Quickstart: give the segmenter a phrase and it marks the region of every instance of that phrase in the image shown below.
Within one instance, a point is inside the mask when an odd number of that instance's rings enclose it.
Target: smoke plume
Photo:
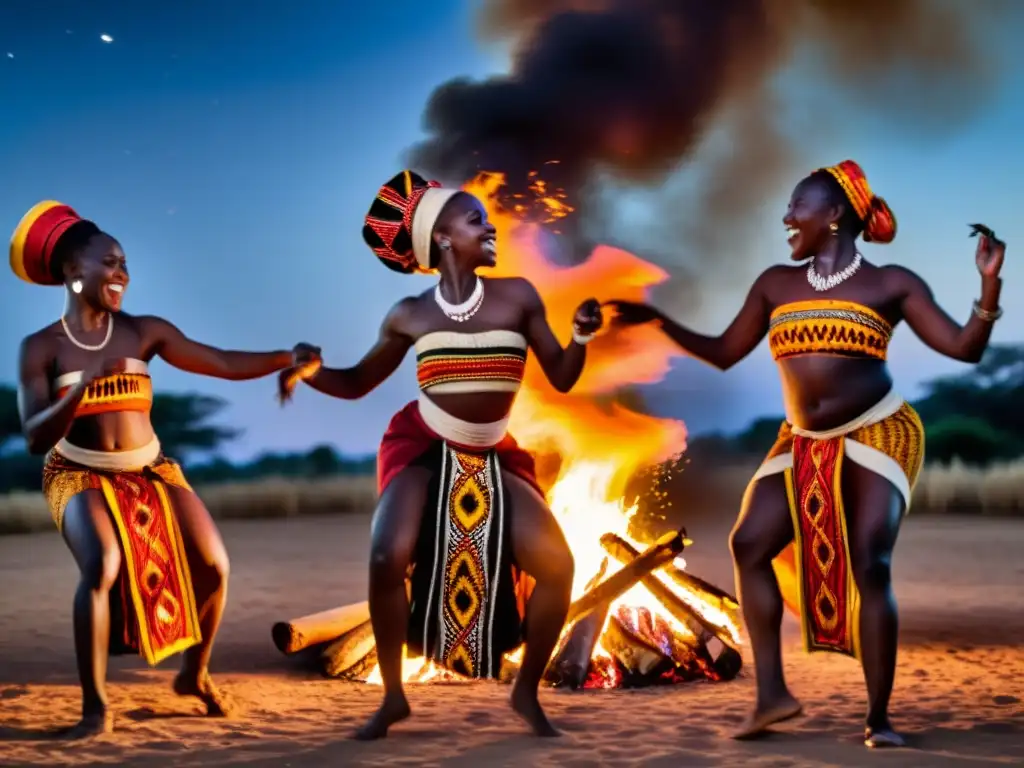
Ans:
[[[985,48],[985,22],[1020,10],[1005,0],[682,0],[484,0],[479,28],[484,38],[512,46],[511,72],[482,82],[456,79],[437,87],[425,109],[426,140],[411,149],[410,164],[449,183],[463,183],[481,170],[505,172],[510,196],[524,193],[538,169],[550,187],[561,188],[578,211],[560,224],[573,259],[585,255],[594,240],[612,241],[677,272],[741,269],[760,206],[796,182],[816,144],[841,129],[853,136],[849,122],[867,119],[894,136],[931,139],[959,130],[991,92],[999,65]],[[628,222],[618,209],[627,190],[644,200],[641,213]]]

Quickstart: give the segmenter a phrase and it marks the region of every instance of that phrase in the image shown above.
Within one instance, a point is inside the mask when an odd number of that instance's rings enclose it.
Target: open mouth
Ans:
[[[787,242],[792,246],[800,233],[799,229],[791,226],[787,226],[786,229],[787,238]]]
[[[496,241],[493,237],[488,239],[483,242],[481,247],[483,252],[490,255],[496,255]]]
[[[108,283],[104,285],[104,290],[106,297],[111,304],[120,304],[126,286],[121,283]]]

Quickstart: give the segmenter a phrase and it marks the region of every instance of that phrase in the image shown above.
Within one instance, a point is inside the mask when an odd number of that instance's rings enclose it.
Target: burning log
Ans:
[[[727,627],[696,611],[651,573],[644,576],[641,582],[671,615],[689,629],[698,641],[698,646],[689,652],[699,661],[708,664],[721,679],[734,679],[742,667],[742,656],[735,640]],[[736,607],[735,600],[725,592],[695,577],[690,576],[675,566],[665,569],[676,582],[700,595],[702,599],[721,609],[730,620],[736,612],[735,607],[729,611],[729,603]],[[601,544],[608,553],[624,564],[632,563],[640,555],[633,546],[615,534],[607,534],[601,537]],[[680,661],[679,653],[673,653],[673,657]]]
[[[367,620],[348,631],[327,646],[321,655],[321,662],[324,675],[332,678],[363,679],[373,668],[377,662],[376,644],[371,622]]]
[[[277,648],[286,655],[291,655],[309,647],[332,641],[344,635],[369,619],[368,602],[364,601],[306,616],[287,622],[277,622],[272,628],[272,638]]]
[[[612,616],[607,625],[607,629],[602,638],[602,643],[606,649],[622,666],[627,678],[638,678],[648,680],[662,676],[675,668],[675,661],[669,657],[660,649],[642,637],[617,616]]]
[[[586,592],[570,606],[566,622],[574,622],[603,605],[610,603],[641,581],[645,576],[669,563],[684,550],[686,537],[685,528],[678,531],[667,533],[613,575]]]
[[[727,627],[697,612],[656,577],[652,573],[639,580],[671,614],[690,629],[694,635],[706,641],[710,635],[715,637],[727,645],[735,649],[736,643]],[[636,549],[622,538],[614,534],[606,534],[600,538],[602,546],[611,556],[625,565],[635,561],[640,555]],[[706,582],[689,576],[683,571],[673,566],[671,570],[673,579],[689,590],[695,592],[713,605],[721,605],[728,596],[716,588],[712,588],[716,594],[710,596],[706,596]]]
[[[577,621],[566,635],[566,640],[546,670],[545,679],[553,685],[570,687],[575,690],[584,686],[590,669],[592,656],[602,633],[610,606],[609,600]],[[607,569],[609,559],[605,558],[599,571],[587,585],[587,590],[591,589],[602,580]]]

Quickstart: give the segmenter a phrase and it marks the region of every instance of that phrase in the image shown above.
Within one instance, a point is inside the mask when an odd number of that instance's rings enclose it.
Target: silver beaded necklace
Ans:
[[[452,304],[445,299],[442,294],[440,283],[435,287],[434,296],[435,301],[445,315],[456,322],[466,322],[476,314],[482,305],[484,294],[483,281],[478,275],[474,289],[466,300],[458,304]]]
[[[827,291],[834,288],[854,275],[859,269],[862,263],[862,257],[860,252],[855,252],[854,258],[848,266],[842,270],[825,277],[818,274],[815,268],[813,259],[807,269],[807,279],[809,283],[816,291],[821,292]]]

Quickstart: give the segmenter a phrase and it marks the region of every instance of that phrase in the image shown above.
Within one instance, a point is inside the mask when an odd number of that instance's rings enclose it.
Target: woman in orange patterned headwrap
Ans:
[[[864,743],[872,747],[902,745],[887,714],[897,658],[898,617],[891,584],[891,555],[923,459],[924,431],[915,411],[896,393],[886,363],[887,347],[895,325],[904,320],[929,347],[953,359],[976,363],[981,358],[997,318],[1005,245],[982,227],[975,257],[982,287],[968,323],[959,326],[936,304],[925,281],[903,267],[874,265],[864,260],[855,241],[888,244],[896,235],[896,220],[887,204],[873,193],[861,168],[850,160],[817,171],[796,186],[783,221],[797,266],[774,266],[758,277],[736,319],[721,336],[710,337],[687,330],[650,306],[614,301],[620,323],[658,322],[666,334],[690,354],[724,371],[745,357],[767,336],[782,378],[787,416],[776,442],[748,488],[731,541],[741,601],[755,659],[758,693],[756,708],[736,737],[750,737],[803,711],[784,683],[780,647],[780,626],[784,601],[800,616],[807,650],[838,652],[859,658],[864,669],[869,702]]]
[[[184,651],[182,670],[173,682],[176,693],[200,698],[210,715],[224,715],[226,703],[209,678],[208,662],[226,599],[228,557],[214,522],[174,461],[163,455],[150,421],[153,391],[147,363],[157,355],[179,369],[233,381],[255,379],[319,357],[316,349],[301,344],[292,351],[257,353],[218,350],[189,339],[171,323],[157,317],[130,315],[120,309],[129,281],[125,256],[118,242],[64,204],[47,201],[32,208],[17,226],[10,244],[10,265],[17,276],[31,284],[66,287],[66,308],[60,319],[24,339],[20,355],[19,404],[24,434],[31,453],[47,453],[42,487],[56,524],[80,568],[80,580],[74,601],[74,638],[83,698],[82,720],[66,734],[74,738],[107,731],[114,727],[104,686],[108,653],[135,652],[152,665],[171,655]]]

